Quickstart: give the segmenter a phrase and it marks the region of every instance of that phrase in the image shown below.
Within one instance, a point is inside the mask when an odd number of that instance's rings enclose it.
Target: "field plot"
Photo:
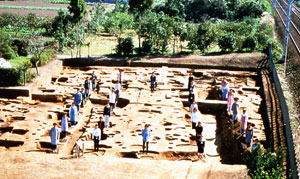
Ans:
[[[34,13],[38,16],[47,17],[53,17],[57,15],[59,10],[59,9],[66,10],[69,5],[67,4],[61,4],[48,2],[36,1],[0,1],[0,14],[7,13],[13,13],[21,15],[26,15],[29,13]],[[93,5],[87,5],[87,10],[93,9]]]

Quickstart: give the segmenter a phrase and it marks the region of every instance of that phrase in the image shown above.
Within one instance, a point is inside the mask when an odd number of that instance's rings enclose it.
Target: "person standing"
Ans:
[[[109,95],[109,104],[111,108],[111,113],[114,109],[115,107],[116,109],[116,94],[114,90],[115,89],[112,89]]]
[[[119,69],[118,80],[120,82],[121,88],[122,90],[123,84],[123,79],[124,81],[123,76],[124,78],[123,70]]]
[[[227,104],[227,109],[230,114],[231,111],[231,107],[233,102],[234,94],[234,93],[233,89],[230,89],[228,93]]]
[[[196,134],[196,138],[199,139],[200,137],[201,135],[202,137],[203,128],[200,121],[199,121],[196,127],[195,128]]]
[[[253,136],[253,128],[250,122],[249,124],[248,122],[246,132],[246,137],[245,141],[247,146],[247,148],[249,148],[251,144]]]
[[[87,97],[89,97],[90,83],[90,81],[88,77],[86,77],[86,80],[84,82],[85,94],[86,92]]]
[[[99,150],[99,142],[101,138],[101,133],[100,129],[99,129],[97,124],[96,123],[94,130],[93,128],[92,137],[94,141],[94,151],[98,152]]]
[[[192,73],[189,74],[188,83],[188,91],[190,91],[191,85],[191,81],[195,80],[194,79],[194,76],[193,78]]]
[[[229,87],[228,89],[228,82],[227,84],[226,79],[223,85],[222,83],[222,100],[226,100],[227,98],[228,91]]]
[[[86,100],[87,96],[84,89],[82,87],[81,92],[82,99],[81,102],[81,107],[84,107]]]
[[[200,111],[199,113],[197,108],[194,108],[192,113],[191,114],[192,129],[195,129],[197,124],[200,120]]]
[[[103,120],[103,117],[101,116],[100,115],[98,123],[98,127],[100,128],[102,136],[101,134],[101,138],[102,137],[104,133],[105,123]],[[101,140],[101,139],[100,138],[100,140]]]
[[[255,150],[257,147],[260,148],[262,148],[260,143],[259,143],[258,139],[255,139],[253,142],[253,143],[251,147],[251,151]]]
[[[198,156],[198,160],[204,160],[205,156],[204,150],[205,148],[205,141],[203,140],[203,136],[200,136],[198,140],[197,140],[198,154],[197,152]]]
[[[57,153],[57,146],[59,142],[60,135],[60,131],[59,128],[58,128],[56,123],[54,123],[53,126],[50,131],[50,136],[51,140],[52,150],[53,153]]]
[[[195,87],[194,80],[191,80],[190,83],[189,88],[189,92],[192,91],[194,91]]]
[[[107,103],[105,107],[104,108],[104,115],[103,113],[105,121],[105,126],[104,124],[105,128],[108,128],[109,126],[109,121],[111,114],[111,108],[110,103]]]
[[[74,94],[74,101],[77,108],[78,113],[80,110],[80,108],[82,100],[82,94],[81,94],[79,89],[77,89],[77,93]]]
[[[76,119],[78,114],[77,110],[77,106],[76,108],[75,103],[72,103],[72,105],[69,110],[69,114],[70,120],[72,126],[77,124]]]
[[[119,98],[121,91],[121,86],[120,81],[117,81],[116,85],[115,83],[114,91],[116,95],[115,103],[116,105]]]
[[[195,95],[193,91],[190,91],[190,92],[188,96],[189,105],[191,106],[195,100]]]
[[[61,124],[62,138],[63,139],[67,136],[68,126],[68,118],[66,113],[65,112],[62,118]]]
[[[190,107],[190,112],[192,113],[194,108],[198,109],[198,106],[195,100],[194,100]]]
[[[234,98],[234,103],[232,105],[232,113],[233,111],[232,119],[234,123],[237,121],[237,117],[239,112],[239,104],[236,102],[238,102],[238,98]]]
[[[153,92],[155,90],[156,86],[156,75],[155,77],[154,72],[152,72],[152,74],[150,78],[150,82],[151,84],[150,89],[151,87],[151,92]]]
[[[146,149],[146,153],[148,153],[149,145],[150,138],[151,132],[149,128],[149,125],[147,124],[145,124],[145,128],[142,130],[143,144],[143,152],[145,152],[145,147]]]
[[[96,87],[97,77],[95,73],[95,71],[93,71],[91,78],[90,77],[92,84],[92,90],[95,91]]]
[[[246,113],[246,110],[243,110],[243,114],[241,114],[240,125],[240,133],[243,134],[244,134],[245,130],[246,130],[247,126],[248,117]]]

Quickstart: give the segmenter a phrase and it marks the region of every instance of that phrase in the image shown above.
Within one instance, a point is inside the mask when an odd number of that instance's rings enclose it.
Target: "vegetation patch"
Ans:
[[[46,10],[57,11],[61,10],[64,11],[68,10],[66,8],[62,8],[50,7],[42,7],[26,6],[14,6],[4,5],[0,5],[0,9],[18,9],[33,10]]]

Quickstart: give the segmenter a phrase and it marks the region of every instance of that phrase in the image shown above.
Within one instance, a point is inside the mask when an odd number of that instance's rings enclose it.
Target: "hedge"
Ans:
[[[21,78],[22,72],[20,72],[20,70],[13,68],[0,68],[0,86],[15,86],[20,84],[20,80]]]

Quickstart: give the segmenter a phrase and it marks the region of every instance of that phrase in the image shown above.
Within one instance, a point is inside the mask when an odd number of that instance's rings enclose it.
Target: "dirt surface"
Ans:
[[[219,179],[232,179],[247,178],[246,173],[246,167],[243,165],[222,165],[198,162],[180,161],[148,160],[127,159],[93,156],[85,157],[78,159],[68,158],[58,155],[39,153],[35,153],[29,152],[25,153],[16,151],[14,152],[0,152],[1,164],[0,171],[0,175],[2,179],[11,178],[28,178],[32,179],[39,178],[115,178],[176,178],[180,179],[184,178]]]
[[[28,98],[18,98],[17,100],[1,99],[0,109],[1,129],[0,140],[2,144],[0,151],[1,165],[0,174],[6,178],[38,178],[39,176],[65,178],[93,178],[100,175],[111,178],[136,178],[144,177],[149,178],[238,178],[245,175],[247,168],[243,165],[230,165],[222,163],[222,155],[218,154],[221,149],[221,137],[218,133],[214,111],[208,112],[211,106],[226,107],[226,101],[221,101],[219,97],[208,97],[212,88],[220,86],[221,77],[226,77],[231,87],[236,90],[236,95],[240,97],[241,109],[247,107],[250,121],[256,124],[254,137],[265,140],[264,129],[258,109],[261,101],[256,84],[257,73],[244,71],[204,70],[193,70],[186,68],[170,68],[166,67],[158,68],[123,67],[125,82],[121,95],[122,101],[111,118],[112,127],[103,131],[108,137],[100,142],[100,152],[93,152],[93,143],[90,139],[90,132],[102,113],[105,102],[110,88],[114,86],[113,81],[117,77],[119,68],[111,67],[93,67],[89,68],[74,68],[66,67],[47,83],[32,91],[33,95],[40,95],[42,99],[53,100],[53,95],[58,102],[41,102],[32,100]],[[98,94],[93,92],[87,104],[81,111],[78,126],[70,129],[71,134],[59,146],[59,154],[49,154],[49,130],[53,122],[60,123],[60,115],[68,110],[73,98],[73,94],[82,84],[86,76],[90,76],[93,71],[100,75],[102,84]],[[195,132],[191,128],[189,108],[185,105],[187,101],[186,97],[187,75],[192,71],[195,77],[197,96],[204,129],[203,134],[206,140],[206,162],[194,162],[197,158],[196,152],[197,147],[191,139]],[[146,123],[151,125],[152,137],[148,154],[141,153],[141,130]],[[83,158],[73,159],[70,154],[78,137],[85,147]],[[158,84],[157,92],[151,93],[149,89],[149,76],[153,70],[157,76]],[[37,85],[29,84],[33,87]],[[94,171],[102,171],[98,173]]]
[[[203,55],[188,55],[165,57],[139,57],[121,58],[113,56],[101,56],[89,58],[85,57],[76,59],[76,62],[68,56],[61,56],[64,60],[64,66],[96,66],[98,65],[113,66],[152,67],[155,66],[159,67],[163,66],[176,67],[183,67],[203,69],[209,69],[240,70],[244,70],[257,71],[261,66],[262,62],[264,62],[266,57],[265,54],[259,53],[231,53],[229,54],[213,55],[209,56]]]

